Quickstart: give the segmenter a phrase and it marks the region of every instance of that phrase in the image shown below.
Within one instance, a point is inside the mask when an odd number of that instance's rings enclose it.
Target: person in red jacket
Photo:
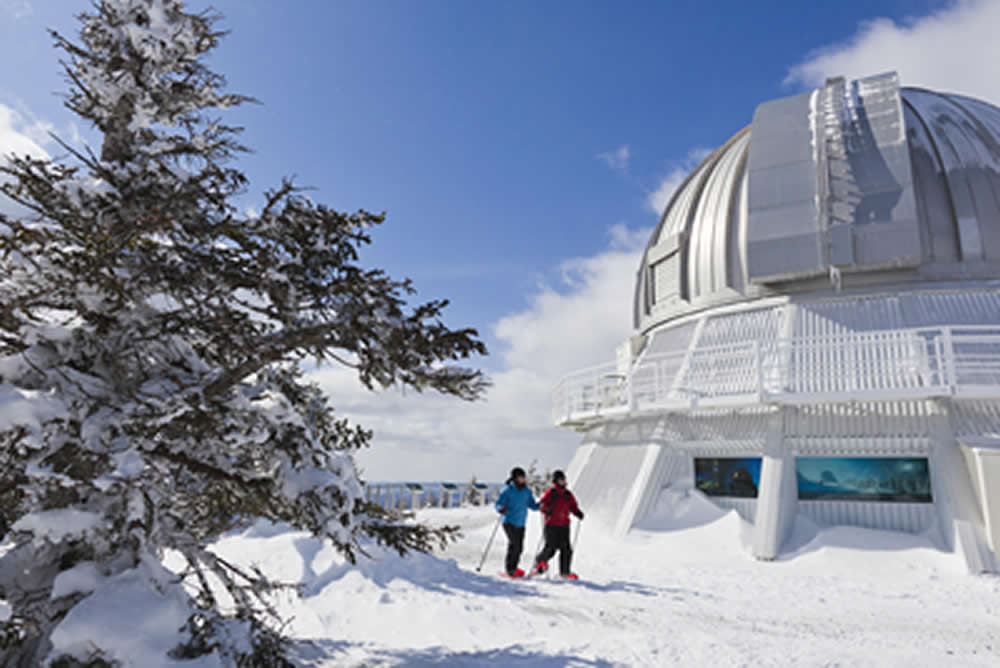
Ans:
[[[560,574],[565,578],[578,579],[571,571],[572,548],[570,540],[570,515],[573,514],[582,520],[584,515],[571,491],[567,489],[565,473],[557,470],[553,473],[552,480],[553,484],[543,495],[539,501],[539,506],[545,517],[544,535],[545,539],[545,547],[536,558],[532,575],[542,574],[548,570],[548,562],[558,550],[560,554]]]

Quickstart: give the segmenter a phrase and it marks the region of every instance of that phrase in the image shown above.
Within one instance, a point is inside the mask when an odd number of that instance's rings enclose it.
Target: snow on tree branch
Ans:
[[[414,286],[360,262],[372,226],[383,223],[383,214],[340,212],[311,200],[289,180],[269,191],[259,216],[242,216],[231,200],[248,188],[245,175],[229,164],[243,149],[236,129],[210,115],[252,99],[224,91],[225,80],[206,66],[203,57],[220,42],[217,15],[189,13],[177,0],[103,0],[81,16],[79,42],[55,33],[69,87],[65,105],[104,134],[100,155],[67,146],[68,164],[11,155],[0,191],[32,213],[19,219],[0,216],[0,530],[15,546],[0,556],[0,596],[14,611],[0,629],[0,658],[35,663],[67,656],[83,662],[93,659],[67,640],[73,611],[82,600],[141,585],[186,609],[186,633],[170,655],[189,658],[214,651],[229,662],[252,660],[278,666],[283,642],[267,595],[281,586],[260,573],[241,571],[213,555],[211,541],[262,516],[327,538],[350,559],[370,540],[400,551],[427,550],[448,540],[454,530],[429,528],[367,504],[351,452],[369,444],[372,433],[337,416],[320,390],[303,376],[301,361],[349,364],[367,388],[402,385],[476,400],[488,386],[483,374],[461,362],[487,352],[474,329],[451,329],[442,322],[445,299],[409,306]],[[189,568],[175,575],[161,565],[165,550],[179,551]],[[217,586],[234,602],[230,610],[220,608]]]

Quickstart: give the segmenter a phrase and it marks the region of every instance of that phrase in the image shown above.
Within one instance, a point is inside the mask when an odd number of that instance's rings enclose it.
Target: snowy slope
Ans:
[[[987,666],[1000,665],[1000,578],[966,576],[956,556],[939,551],[929,537],[844,528],[821,530],[804,523],[795,528],[795,553],[779,564],[754,561],[745,547],[746,524],[733,512],[723,513],[698,493],[680,493],[668,498],[644,525],[621,542],[611,542],[597,524],[583,525],[575,568],[584,578],[582,582],[542,581],[514,582],[497,579],[505,543],[499,533],[482,576],[473,571],[496,518],[490,508],[436,509],[421,511],[422,520],[463,525],[466,537],[441,556],[418,555],[405,559],[382,552],[354,567],[344,564],[327,545],[305,535],[264,524],[218,543],[219,552],[243,563],[259,563],[269,574],[306,585],[302,599],[285,596],[280,603],[295,635],[315,642],[297,650],[303,664],[319,666],[487,666]],[[533,550],[539,536],[538,516],[531,516],[526,544]],[[164,646],[165,640],[147,639],[140,647]],[[145,665],[137,653],[131,665]]]
[[[329,665],[456,665],[595,666],[616,665],[981,666],[1000,666],[1000,578],[966,576],[958,559],[935,548],[930,538],[846,528],[821,531],[803,524],[796,528],[797,552],[784,563],[761,563],[750,558],[740,536],[747,529],[735,513],[723,513],[697,493],[672,499],[638,531],[619,544],[609,541],[596,525],[582,528],[576,569],[585,576],[584,582],[507,582],[493,576],[502,563],[503,541],[499,536],[482,577],[473,572],[495,517],[489,508],[423,511],[424,520],[462,524],[467,536],[441,559],[422,555],[405,561],[390,555],[354,568],[343,567],[314,539],[287,534],[266,538],[247,535],[227,540],[219,548],[235,557],[255,553],[267,569],[306,581],[310,591],[301,602],[287,604],[297,636],[319,639]],[[533,549],[538,539],[537,516],[531,518],[526,544]]]

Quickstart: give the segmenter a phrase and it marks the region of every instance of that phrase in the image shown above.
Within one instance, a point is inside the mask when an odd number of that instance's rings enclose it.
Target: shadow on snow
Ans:
[[[567,654],[548,654],[530,651],[519,645],[479,651],[457,652],[444,647],[436,647],[419,650],[385,650],[333,641],[303,641],[294,648],[295,659],[305,666],[320,666],[332,661],[349,665],[382,665],[409,668],[419,668],[431,666],[444,666],[464,668],[494,666],[510,666],[528,668],[611,668],[618,665],[603,659],[587,659]]]
[[[304,597],[318,595],[328,586],[355,572],[379,587],[386,587],[391,581],[403,581],[430,592],[451,594],[457,591],[476,595],[508,598],[514,596],[540,596],[535,588],[516,582],[476,574],[460,568],[454,560],[445,560],[433,555],[413,552],[404,558],[393,552],[370,546],[365,546],[373,558],[359,557],[356,564],[337,562],[317,574],[312,565],[323,546],[323,541],[310,537],[302,537],[293,542],[303,561],[304,571],[302,579]]]

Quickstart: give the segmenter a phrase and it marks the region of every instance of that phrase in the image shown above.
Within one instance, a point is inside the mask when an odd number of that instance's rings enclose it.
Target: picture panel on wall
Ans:
[[[799,500],[912,502],[917,503],[932,503],[929,467],[927,458],[885,458],[863,457],[844,458],[800,457],[795,460]]]
[[[696,488],[710,496],[757,498],[761,467],[761,457],[748,457],[746,458],[694,458]]]

